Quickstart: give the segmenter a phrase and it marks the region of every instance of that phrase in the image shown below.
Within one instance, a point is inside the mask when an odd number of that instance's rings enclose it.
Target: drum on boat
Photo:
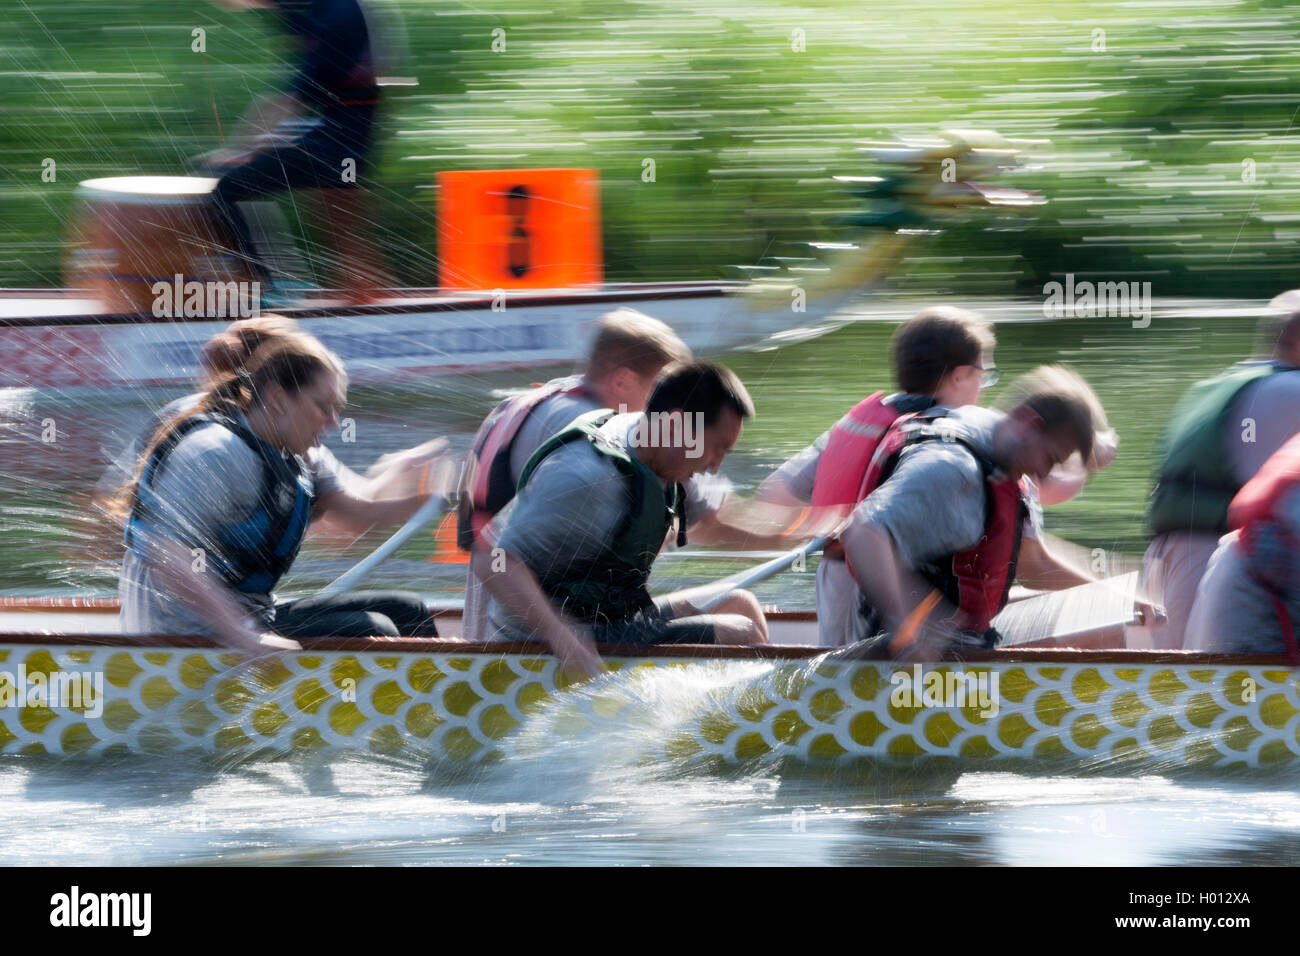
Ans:
[[[212,194],[217,179],[168,176],[109,177],[81,182],[76,192],[80,206],[73,225],[64,268],[67,287],[91,290],[105,312],[156,314],[154,284],[161,282],[248,282],[253,275],[235,253],[233,239],[217,215]]]

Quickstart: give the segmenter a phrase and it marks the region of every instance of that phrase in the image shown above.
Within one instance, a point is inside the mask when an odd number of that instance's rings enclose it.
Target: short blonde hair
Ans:
[[[603,315],[598,321],[586,364],[586,371],[589,376],[598,378],[625,366],[640,376],[653,375],[669,363],[690,361],[691,351],[667,324],[633,309],[621,308]]]
[[[1008,413],[1018,407],[1029,407],[1042,421],[1045,432],[1063,430],[1069,432],[1084,463],[1091,458],[1096,433],[1107,428],[1105,412],[1098,398],[1084,379],[1066,366],[1041,366],[1015,380],[997,404]]]

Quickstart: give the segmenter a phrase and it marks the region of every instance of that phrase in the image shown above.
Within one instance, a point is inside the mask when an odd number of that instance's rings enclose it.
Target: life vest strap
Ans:
[[[240,439],[256,454],[262,466],[257,509],[245,519],[223,530],[217,553],[207,555],[212,567],[233,589],[248,593],[268,593],[295,559],[308,525],[314,493],[310,481],[297,463],[289,463],[256,434],[229,415],[214,411],[187,416],[154,450],[142,470],[124,532],[124,543],[129,550],[138,551],[137,532],[147,532],[153,525],[148,516],[162,507],[151,486],[167,457],[188,433],[207,424],[221,425]],[[278,507],[282,497],[279,491],[288,484],[293,486],[293,501],[288,508]]]
[[[582,378],[558,379],[536,387],[530,392],[510,398],[498,404],[483,422],[473,440],[460,476],[457,530],[457,546],[465,552],[471,551],[483,528],[513,497],[518,490],[510,475],[510,458],[515,438],[531,414],[542,402],[556,395],[590,396]]]

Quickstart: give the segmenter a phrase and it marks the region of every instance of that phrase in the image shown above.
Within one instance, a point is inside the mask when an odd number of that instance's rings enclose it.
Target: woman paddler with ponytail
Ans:
[[[171,402],[151,415],[144,428],[139,430],[125,453],[112,463],[100,482],[107,495],[115,495],[124,481],[133,480],[140,467],[142,455],[151,447],[158,432],[170,419],[192,412],[208,391],[245,368],[258,349],[267,348],[281,337],[305,333],[294,319],[269,313],[256,317],[236,320],[204,344],[198,356],[202,377],[199,390]],[[438,438],[407,449],[382,455],[362,476],[339,461],[325,444],[318,445],[309,452],[307,459],[317,480],[340,484],[357,497],[372,499],[407,497],[418,485],[432,463],[446,455],[449,446],[444,438]],[[367,528],[350,528],[335,512],[312,524],[312,533],[363,533]]]
[[[127,552],[120,581],[123,630],[133,634],[206,634],[227,645],[252,652],[266,651],[264,636],[436,636],[436,629],[419,596],[404,592],[352,592],[330,598],[276,603],[272,590],[294,560],[308,523],[328,511],[356,527],[395,525],[412,515],[423,499],[418,496],[377,501],[348,490],[322,461],[318,446],[324,431],[335,426],[346,399],[346,375],[339,359],[311,335],[281,335],[257,350],[245,367],[211,383],[195,407],[160,428],[123,497]]]

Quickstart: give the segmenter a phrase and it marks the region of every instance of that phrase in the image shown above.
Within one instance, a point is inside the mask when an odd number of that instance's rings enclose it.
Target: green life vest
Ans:
[[[622,620],[653,605],[646,583],[653,563],[678,512],[678,503],[685,495],[678,484],[665,490],[656,474],[599,430],[615,413],[607,408],[583,414],[542,444],[526,463],[517,486],[521,492],[538,466],[550,453],[571,442],[585,440],[593,450],[614,464],[626,478],[628,509],[609,546],[596,559],[578,564],[558,556],[543,569],[532,568],[544,592],[562,611],[590,624]]]
[[[1232,471],[1232,459],[1226,452],[1223,438],[1231,406],[1245,388],[1275,372],[1291,369],[1271,362],[1249,362],[1236,365],[1215,377],[1195,384],[1179,401],[1159,445],[1160,464],[1146,515],[1147,528],[1154,534],[1183,530],[1226,533],[1228,505],[1241,486]]]

